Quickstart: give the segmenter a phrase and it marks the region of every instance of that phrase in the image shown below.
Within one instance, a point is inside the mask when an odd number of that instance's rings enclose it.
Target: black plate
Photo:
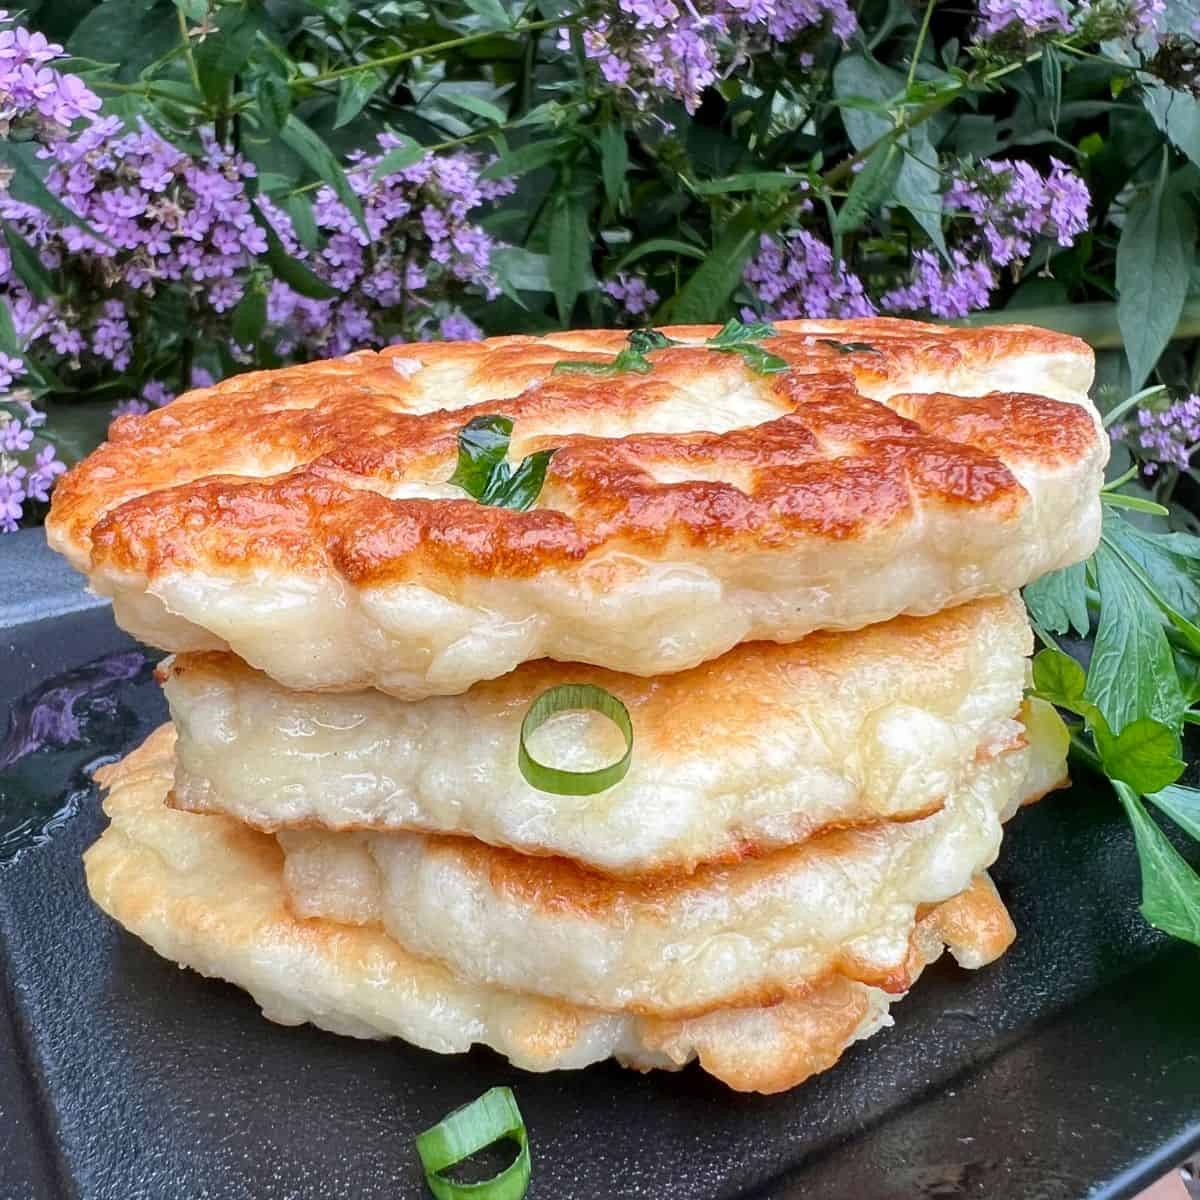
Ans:
[[[855,1200],[967,1197],[1031,1200],[1129,1196],[1200,1145],[1200,955],[1149,930],[1137,915],[1137,863],[1125,822],[1102,789],[1081,785],[1017,816],[993,873],[1021,935],[998,964],[974,974],[940,961],[894,1011],[896,1027],[849,1051],[837,1068],[783,1097],[734,1095],[696,1070],[641,1076],[607,1065],[572,1074],[524,1075],[487,1050],[449,1059],[394,1043],[370,1043],[268,1024],[243,993],[164,962],[90,906],[78,857],[103,826],[89,768],[134,746],[165,714],[147,663],[102,608],[71,612],[77,588],[45,584],[31,607],[50,603],[58,616],[32,621],[30,597],[17,598],[12,571],[44,563],[43,549],[26,536],[0,543],[0,601],[11,600],[0,639],[0,730],[10,720],[0,766],[0,957],[6,1004],[0,1012],[0,1191],[3,1197],[394,1198],[424,1195],[412,1147],[413,1134],[492,1084],[512,1084],[529,1127],[534,1157],[533,1200],[604,1198],[846,1197]]]

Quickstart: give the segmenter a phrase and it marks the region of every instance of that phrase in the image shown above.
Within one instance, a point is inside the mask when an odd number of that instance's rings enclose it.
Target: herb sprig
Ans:
[[[1191,836],[1200,841],[1200,790],[1177,783],[1183,771],[1182,736],[1184,725],[1200,721],[1200,537],[1135,526],[1118,512],[1117,493],[1106,492],[1103,531],[1099,547],[1089,561],[1053,573],[1025,589],[1025,599],[1046,648],[1034,658],[1033,693],[1079,719],[1072,726],[1073,757],[1107,776],[1132,826],[1142,872],[1142,913],[1149,923],[1164,932],[1200,945],[1200,875],[1178,851],[1147,810],[1143,798]],[[1099,611],[1088,669],[1055,643],[1055,635],[1092,633],[1092,609],[1098,604]],[[1137,506],[1163,512],[1161,505]]]
[[[512,419],[497,415],[486,415],[470,420],[458,434],[458,458],[456,468],[448,482],[461,488],[481,504],[524,511],[530,508],[541,492],[550,460],[557,449],[542,450],[528,456],[515,469],[506,461],[513,427]]]
[[[627,334],[627,347],[621,350],[614,359],[606,362],[583,360],[564,360],[554,364],[551,374],[580,373],[604,377],[627,372],[646,374],[652,370],[653,364],[646,356],[650,351],[688,344],[672,338],[653,328],[638,328]],[[778,330],[768,322],[744,323],[734,317],[718,333],[704,342],[705,347],[718,352],[737,354],[755,372],[761,374],[775,374],[788,370],[789,364],[785,359],[768,351],[757,343],[766,338],[778,336]]]

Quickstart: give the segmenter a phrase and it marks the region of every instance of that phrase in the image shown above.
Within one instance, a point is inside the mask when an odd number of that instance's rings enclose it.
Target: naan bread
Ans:
[[[982,596],[1003,594],[1091,553],[1099,537],[1099,489],[1109,444],[1087,399],[1093,356],[1077,339],[1028,327],[957,329],[884,319],[849,322],[783,322],[765,346],[792,369],[756,375],[739,356],[704,347],[712,326],[667,330],[686,344],[652,352],[650,373],[554,374],[559,361],[609,361],[626,342],[620,330],[394,347],[278,371],[246,374],[183,396],[161,411],[114,421],[108,442],[58,483],[47,525],[48,538],[113,602],[117,621],[141,639],[173,651],[228,649],[294,690],[352,690],[375,687],[404,698],[456,693],[544,656],[646,676],[684,670],[748,640],[795,641],[815,629],[853,629],[903,613],[923,615]],[[540,497],[527,513],[482,505],[450,483],[461,427],[485,413],[513,418],[512,463],[537,450],[556,448]]]
[[[179,735],[173,804],[190,811],[223,812],[266,830],[293,827],[457,833],[528,853],[562,855],[611,874],[690,870],[702,862],[730,861],[803,840],[824,828],[929,815],[960,788],[977,761],[1015,744],[1023,733],[1017,720],[1032,637],[1020,597],[976,601],[926,618],[900,618],[850,634],[814,634],[793,644],[749,643],[687,672],[650,679],[546,661],[524,665],[501,680],[478,684],[463,695],[404,702],[375,691],[341,694],[291,692],[227,654],[182,654],[160,670]],[[595,682],[621,698],[630,710],[635,732],[634,759],[625,780],[594,796],[557,796],[530,787],[517,767],[520,722],[530,704],[545,688],[564,682]],[[603,717],[562,713],[535,734],[530,744],[540,760],[580,771],[617,759],[625,748],[620,732]]]
[[[438,1053],[464,1052],[476,1043],[490,1046],[527,1071],[577,1068],[612,1056],[637,1069],[676,1068],[697,1057],[705,1069],[739,1091],[782,1091],[833,1065],[847,1046],[891,1023],[887,1009],[894,996],[840,976],[832,976],[807,994],[764,1008],[719,1011],[700,1018],[671,1021],[593,1011],[462,981],[438,965],[413,958],[380,930],[295,918],[287,906],[282,877],[282,856],[274,839],[223,817],[193,815],[169,809],[163,804],[172,774],[173,729],[165,725],[126,759],[99,772],[111,825],[84,857],[89,891],[102,908],[164,957],[247,989],[268,1018],[288,1026],[308,1022],[336,1033],[367,1038],[396,1036]],[[1003,953],[1014,936],[1007,913],[986,876],[980,876],[960,895],[926,913],[916,927],[910,948],[913,978],[948,945],[964,965],[979,966]]]

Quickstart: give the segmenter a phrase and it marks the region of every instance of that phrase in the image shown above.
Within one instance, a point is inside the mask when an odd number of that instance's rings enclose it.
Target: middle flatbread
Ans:
[[[686,870],[706,862],[729,861],[799,842],[825,828],[928,816],[960,789],[977,762],[1019,742],[1017,721],[1032,635],[1019,596],[978,601],[924,618],[905,617],[850,633],[821,633],[790,645],[747,644],[689,671],[650,680],[573,664],[533,663],[458,696],[404,702],[378,692],[331,694],[291,692],[227,654],[180,655],[163,667],[164,688],[179,732],[173,805],[190,811],[224,813],[266,831],[300,827],[460,834],[527,854],[562,855],[614,876]],[[632,767],[622,783],[596,796],[548,795],[528,785],[516,766],[521,718],[539,692],[564,681],[597,683],[626,702],[636,731]],[[618,757],[624,747],[614,726],[585,714],[561,714],[537,732],[536,757],[570,769],[589,769]]]

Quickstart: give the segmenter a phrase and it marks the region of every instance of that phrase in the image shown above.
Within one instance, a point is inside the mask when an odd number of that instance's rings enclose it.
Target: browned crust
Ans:
[[[834,971],[799,994],[781,996],[760,1006],[769,1009],[770,1025],[752,1038],[729,1038],[720,1012],[691,1017],[643,1018],[640,1026],[646,1045],[670,1055],[673,1044],[694,1046],[703,1068],[736,1090],[770,1093],[782,1092],[835,1065],[869,1012],[869,996],[847,975]],[[964,893],[929,909],[920,920],[911,941],[904,986],[896,991],[909,990],[927,964],[935,960],[945,946],[982,964],[999,958],[1015,938],[1015,928],[989,877],[981,874]],[[737,1010],[758,1006],[738,1004]]]
[[[254,566],[337,572],[356,585],[476,575],[519,577],[569,566],[607,546],[654,552],[703,546],[706,551],[784,549],[804,538],[861,539],[909,520],[918,505],[955,508],[1001,524],[1012,520],[1028,499],[1009,467],[1026,462],[1050,468],[1086,457],[1099,436],[1086,410],[1042,397],[999,393],[965,402],[949,395],[905,396],[904,416],[856,390],[905,385],[921,372],[978,369],[1012,354],[1036,352],[1077,358],[1090,352],[1074,338],[1026,327],[954,329],[881,319],[861,322],[783,322],[768,347],[793,365],[793,371],[772,377],[750,376],[739,358],[690,346],[657,351],[649,375],[550,375],[553,362],[615,352],[625,341],[621,330],[391,348],[274,372],[250,373],[186,395],[159,412],[115,420],[109,441],[58,483],[48,525],[77,561],[148,575],[199,568],[229,572]],[[557,446],[539,508],[521,513],[461,500],[390,500],[369,489],[375,481],[447,478],[453,466],[457,432],[470,417],[499,411],[515,420],[523,454],[542,445]],[[696,376],[718,373],[773,395],[784,416],[723,434],[633,435],[617,438],[536,434],[539,424],[571,412],[596,415],[645,411]],[[452,411],[410,412],[416,386],[391,366],[405,356],[431,366],[456,361],[501,397]],[[750,474],[748,490],[723,482],[657,483],[655,466],[732,465]],[[868,340],[880,353],[841,354],[821,339]],[[672,331],[707,336],[713,326]]]

